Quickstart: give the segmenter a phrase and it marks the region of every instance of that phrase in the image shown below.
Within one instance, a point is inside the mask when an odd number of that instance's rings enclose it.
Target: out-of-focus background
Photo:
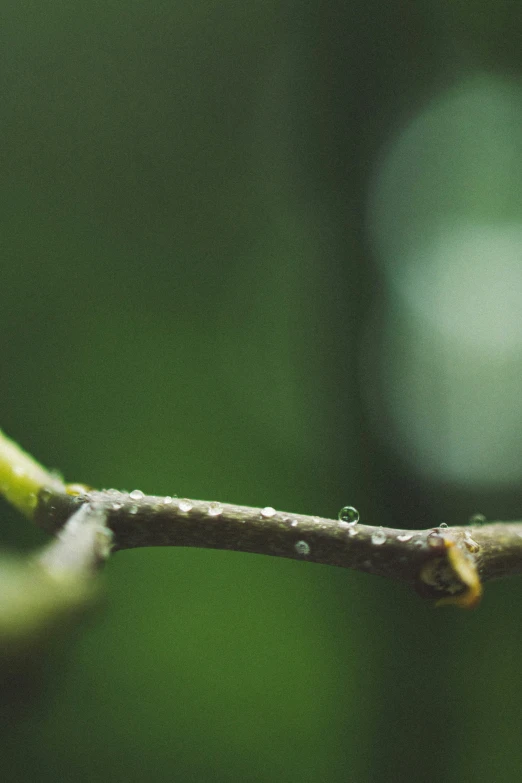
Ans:
[[[26,2],[4,0],[1,11],[0,292],[1,427],[47,465],[90,485],[226,501],[334,517],[342,504],[356,505],[364,522],[411,527],[461,523],[475,511],[494,519],[520,518],[522,466],[522,9],[514,3],[284,2]],[[59,647],[23,693],[15,691],[1,734],[2,781],[119,781],[278,782],[517,780],[522,762],[522,580],[489,585],[479,611],[436,610],[399,586],[365,575],[304,563],[216,551],[154,549],[117,553],[105,572],[106,603],[66,648]],[[2,546],[25,551],[46,539],[2,503],[0,538]]]

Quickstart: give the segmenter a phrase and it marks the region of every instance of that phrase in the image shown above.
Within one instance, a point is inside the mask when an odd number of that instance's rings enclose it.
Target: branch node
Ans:
[[[428,560],[423,566],[419,575],[420,580],[429,587],[446,595],[437,600],[436,606],[453,605],[463,608],[471,609],[477,607],[482,595],[482,588],[476,564],[470,552],[477,552],[479,547],[473,540],[473,547],[469,545],[470,538],[466,530],[463,541],[469,552],[452,535],[438,536],[443,542],[444,554]]]

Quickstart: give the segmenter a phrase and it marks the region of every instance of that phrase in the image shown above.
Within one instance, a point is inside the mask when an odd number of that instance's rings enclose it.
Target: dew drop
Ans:
[[[180,511],[186,513],[190,512],[192,509],[192,504],[189,500],[183,499],[184,500],[180,500],[178,506]]]
[[[480,513],[476,513],[469,517],[468,523],[475,526],[478,525],[482,525],[486,523],[487,519],[485,515]]]
[[[129,493],[129,497],[133,500],[139,500],[143,498],[144,494],[141,490],[135,489]]]
[[[439,525],[440,530],[441,529],[448,529],[448,524],[444,522]]]
[[[309,545],[306,541],[302,540],[296,542],[295,547],[296,552],[301,555],[305,556],[309,555],[311,550]]]
[[[18,465],[14,465],[13,471],[14,475],[18,477],[22,477],[26,474],[24,468]]]
[[[274,516],[277,512],[276,511],[273,507],[264,507],[261,511],[261,515],[265,518],[270,518]]]
[[[133,515],[137,514],[139,509],[137,505],[134,504],[129,507],[128,512],[129,514]]]
[[[397,536],[397,540],[400,542],[406,542],[410,541],[413,537],[413,534],[402,534]]]
[[[123,504],[124,503],[118,502],[113,502],[111,505],[111,509],[115,511],[116,511],[122,508]]]
[[[293,527],[297,527],[298,526],[298,522],[297,520],[293,520],[291,523],[292,528]]]
[[[167,496],[163,498],[162,503],[165,505],[169,505],[173,502],[173,498],[171,496]]]
[[[386,541],[386,534],[382,528],[377,529],[379,530],[374,531],[371,537],[371,541],[373,545],[378,546],[383,545]]]
[[[223,509],[219,503],[210,503],[208,507],[208,514],[213,517],[215,517],[219,516],[223,513]]]
[[[359,522],[360,516],[358,510],[351,506],[345,506],[338,512],[338,520],[344,522],[351,524],[355,524]]]
[[[354,537],[354,536],[358,535],[358,531],[356,526],[354,525],[350,525],[347,532],[350,537]]]

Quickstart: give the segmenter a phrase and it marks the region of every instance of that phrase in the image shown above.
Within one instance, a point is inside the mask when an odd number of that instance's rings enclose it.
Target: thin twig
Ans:
[[[116,490],[96,491],[75,486],[74,494],[65,494],[46,489],[40,493],[35,522],[50,532],[56,532],[79,506],[87,502],[103,507],[107,514],[107,525],[114,532],[114,550],[154,546],[178,546],[212,548],[277,556],[353,569],[401,581],[412,586],[424,597],[467,607],[477,606],[482,592],[481,583],[489,579],[522,572],[522,523],[498,523],[479,526],[412,530],[385,528],[318,517],[222,503],[144,495],[138,491],[123,493]]]
[[[44,529],[58,535],[58,539],[40,558],[40,565],[62,573],[85,574],[109,554],[108,529],[113,537],[115,550],[153,546],[180,546],[222,549],[276,556],[354,569],[401,581],[412,586],[424,597],[465,607],[478,605],[485,580],[522,573],[522,521],[449,528],[445,525],[427,530],[392,529],[361,524],[355,521],[337,520],[222,503],[144,495],[138,490],[128,493],[112,490],[98,491],[76,484],[65,485],[0,432],[0,492]],[[83,525],[90,518],[92,527]]]

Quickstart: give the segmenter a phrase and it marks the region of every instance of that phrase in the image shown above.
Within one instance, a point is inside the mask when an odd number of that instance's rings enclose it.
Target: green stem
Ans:
[[[0,491],[8,501],[29,518],[33,518],[37,502],[38,493],[45,487],[51,489],[55,492],[65,492],[65,487],[62,481],[44,468],[0,430]]]

